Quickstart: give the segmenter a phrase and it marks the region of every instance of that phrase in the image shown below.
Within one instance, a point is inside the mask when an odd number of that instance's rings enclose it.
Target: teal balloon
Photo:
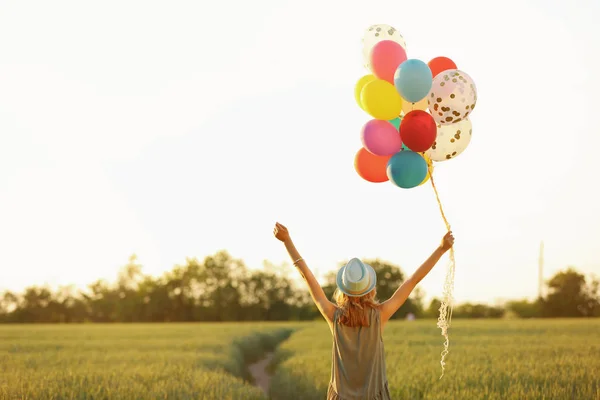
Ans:
[[[402,119],[400,117],[387,121],[391,123],[398,131],[400,126]]]
[[[432,87],[433,79],[432,73],[428,65],[422,61],[417,59],[408,59],[398,66],[394,76],[394,84],[401,97],[407,101],[415,103],[427,96]]]
[[[428,168],[426,160],[418,153],[409,150],[405,150],[399,152],[392,156],[388,162],[386,171],[389,179],[392,183],[401,188],[408,189],[418,186],[427,177]]]

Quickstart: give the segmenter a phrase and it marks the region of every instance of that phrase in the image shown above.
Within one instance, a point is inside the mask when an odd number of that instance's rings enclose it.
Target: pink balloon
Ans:
[[[407,60],[407,54],[403,47],[399,44],[390,40],[384,40],[379,42],[372,48],[370,56],[371,66],[373,74],[378,78],[394,84],[394,75],[399,65],[403,62]]]
[[[402,147],[402,144],[399,132],[391,122],[374,119],[367,122],[363,127],[361,133],[361,140],[365,149],[371,153],[378,156],[390,156],[400,151]]]

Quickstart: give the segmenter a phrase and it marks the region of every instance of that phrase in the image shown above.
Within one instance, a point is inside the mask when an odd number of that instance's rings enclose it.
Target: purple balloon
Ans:
[[[361,140],[365,149],[374,155],[383,156],[393,155],[401,150],[402,144],[399,132],[391,122],[374,119],[367,122],[363,127],[361,133]]]

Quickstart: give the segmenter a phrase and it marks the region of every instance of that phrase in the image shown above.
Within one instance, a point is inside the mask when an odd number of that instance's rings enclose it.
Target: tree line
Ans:
[[[121,269],[115,282],[99,280],[82,289],[63,287],[53,290],[48,287],[32,286],[19,293],[7,291],[0,295],[0,323],[151,322],[234,321],[261,321],[310,320],[320,317],[305,287],[296,283],[289,274],[296,271],[286,265],[278,267],[267,263],[263,269],[248,269],[242,260],[233,258],[227,251],[221,251],[200,261],[194,257],[158,277],[142,274],[142,267],[135,256]],[[547,295],[532,302],[526,300],[512,301],[502,306],[468,303],[455,306],[453,318],[499,318],[509,315],[525,318],[538,317],[600,317],[600,282],[596,279],[586,280],[585,276],[570,268],[558,273],[547,282]],[[378,272],[377,292],[380,299],[388,299],[406,278],[399,266],[378,259],[366,261]],[[423,303],[423,292],[418,287],[393,318],[405,318],[410,312],[418,318],[437,318],[440,302],[434,298],[427,307]],[[335,289],[335,272],[331,272],[325,279],[324,291],[330,299]]]

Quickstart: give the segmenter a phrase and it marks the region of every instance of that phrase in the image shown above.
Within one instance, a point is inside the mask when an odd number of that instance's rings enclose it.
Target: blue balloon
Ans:
[[[409,59],[400,64],[395,73],[394,80],[395,87],[403,99],[410,102],[418,102],[427,96],[432,86],[433,78],[432,73],[428,65],[422,61],[417,59]]]
[[[427,177],[428,168],[426,160],[418,153],[408,150],[403,150],[392,156],[388,162],[387,167],[387,175],[390,181],[400,188],[408,189],[418,186]]]

